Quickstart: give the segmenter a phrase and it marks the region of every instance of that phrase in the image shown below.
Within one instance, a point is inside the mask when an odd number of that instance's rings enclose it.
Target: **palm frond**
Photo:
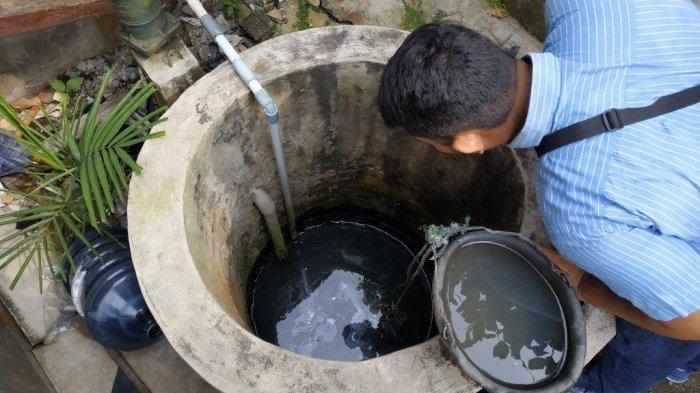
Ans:
[[[37,264],[38,278],[42,279],[42,271],[45,266],[53,278],[67,279],[62,258],[75,270],[75,262],[70,254],[70,244],[75,238],[97,253],[84,233],[88,227],[106,233],[101,226],[108,220],[108,213],[117,211],[115,198],[125,202],[129,171],[139,173],[142,169],[124,148],[164,135],[163,131],[150,133],[151,129],[165,119],[159,119],[166,108],[160,108],[132,122],[133,115],[156,91],[154,84],[138,81],[102,120],[98,119],[102,98],[112,76],[111,69],[105,75],[87,115],[83,116],[85,106],[79,100],[69,106],[65,101],[61,105],[61,118],[57,120],[45,113],[44,124],[36,122],[27,127],[7,101],[0,95],[0,115],[19,131],[18,150],[32,159],[26,169],[34,184],[28,191],[10,190],[5,191],[26,201],[28,208],[15,212],[0,213],[0,225],[23,225],[22,229],[0,235],[0,270],[17,261],[20,265],[9,287],[14,288],[32,261]]]

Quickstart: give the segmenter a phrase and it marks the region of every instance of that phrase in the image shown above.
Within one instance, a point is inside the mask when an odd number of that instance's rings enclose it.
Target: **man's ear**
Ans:
[[[478,132],[466,131],[456,135],[453,140],[452,147],[461,153],[466,154],[482,154],[486,149],[487,141],[484,140],[484,136],[483,136]]]

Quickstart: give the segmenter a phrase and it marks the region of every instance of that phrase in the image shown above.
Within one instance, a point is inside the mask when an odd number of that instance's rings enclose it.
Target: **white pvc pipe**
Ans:
[[[188,0],[187,2],[189,6],[198,18],[200,18],[206,14],[207,14],[207,12],[199,0],[192,1]]]
[[[213,19],[207,12],[199,0],[187,0],[188,4],[209,34],[213,37],[219,48],[229,61],[238,75],[252,92],[259,104],[263,107],[267,120],[278,172],[291,238],[295,239],[297,235],[295,216],[289,184],[287,169],[281,141],[278,108],[266,90],[262,87],[254,73],[241,58],[238,53],[225,36]]]

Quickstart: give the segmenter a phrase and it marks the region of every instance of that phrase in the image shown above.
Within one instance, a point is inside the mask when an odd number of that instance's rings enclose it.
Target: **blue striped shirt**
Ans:
[[[693,106],[576,143],[548,153],[540,161],[538,169],[537,194],[546,228],[553,243],[563,255],[604,282],[609,288],[656,320],[666,320],[686,316],[700,309],[700,105]],[[524,127],[512,142],[511,147],[530,147],[538,145],[544,135],[612,108],[638,107],[648,105],[661,96],[700,84],[700,12],[690,0],[551,0],[546,3],[547,36],[542,53],[530,54],[533,71],[530,103]]]

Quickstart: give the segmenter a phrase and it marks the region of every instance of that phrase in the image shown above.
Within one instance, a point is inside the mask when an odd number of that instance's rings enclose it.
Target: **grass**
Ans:
[[[427,23],[424,18],[423,13],[419,8],[412,6],[408,4],[404,4],[404,17],[400,25],[403,29],[411,31],[415,30]]]
[[[236,0],[221,0],[221,4],[225,13],[230,17],[235,18],[239,17],[243,11],[242,5]]]
[[[296,14],[296,28],[299,30],[304,30],[308,29],[312,27],[309,17],[309,12],[312,7],[306,0],[298,0],[298,8]]]

